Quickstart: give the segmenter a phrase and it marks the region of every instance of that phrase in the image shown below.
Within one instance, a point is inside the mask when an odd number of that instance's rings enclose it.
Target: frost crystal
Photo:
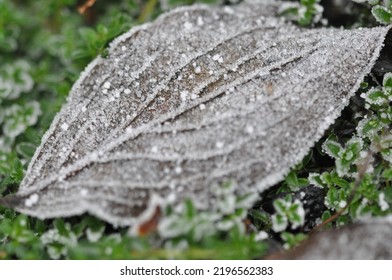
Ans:
[[[25,205],[26,207],[30,207],[37,203],[39,199],[39,195],[35,193],[31,195],[30,196],[29,198],[25,200]]]
[[[30,164],[25,179],[16,195],[0,199],[1,203],[25,213],[43,218],[74,215],[89,212],[115,225],[134,225],[147,218],[169,197],[173,197],[176,205],[189,196],[198,208],[209,208],[214,204],[213,186],[230,179],[235,179],[237,195],[260,192],[283,179],[291,167],[298,163],[344,108],[364,77],[371,69],[380,52],[388,27],[352,30],[320,28],[316,30],[302,29],[275,16],[281,4],[277,1],[259,0],[240,4],[226,9],[198,5],[175,10],[162,16],[152,23],[136,27],[113,41],[107,58],[98,58],[88,66],[71,90],[68,102],[54,120]],[[36,204],[25,206],[25,198],[36,192],[40,198]]]

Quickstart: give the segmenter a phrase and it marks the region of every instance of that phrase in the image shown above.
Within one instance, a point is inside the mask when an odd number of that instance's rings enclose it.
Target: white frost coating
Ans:
[[[340,201],[338,205],[339,205],[340,208],[342,208],[346,207],[347,203],[347,202],[343,200],[341,201]]]
[[[116,225],[134,225],[153,214],[152,197],[166,197],[175,192],[176,204],[189,195],[199,207],[207,208],[212,202],[208,191],[213,184],[231,178],[236,180],[238,193],[265,189],[281,180],[291,167],[300,161],[312,145],[340,113],[378,57],[387,28],[355,30],[320,29],[314,30],[301,29],[273,16],[280,3],[273,1],[232,6],[233,14],[205,6],[178,9],[161,17],[154,23],[135,28],[111,43],[108,58],[93,61],[72,89],[68,102],[52,123],[30,165],[17,197],[1,199],[0,202],[13,207],[22,212],[44,218],[73,215],[88,212]],[[43,194],[34,207],[26,207],[23,199],[33,193]],[[192,32],[172,32],[173,28],[180,31],[187,22],[192,23]],[[60,158],[57,151],[69,146]],[[198,23],[200,17],[203,22],[202,28]]]
[[[287,217],[285,216],[272,215],[272,228],[274,232],[280,232],[284,231],[287,227],[288,223]],[[278,219],[279,216],[282,219]]]
[[[268,238],[268,233],[264,231],[259,231],[255,237],[256,242],[257,241],[261,241],[264,240]]]

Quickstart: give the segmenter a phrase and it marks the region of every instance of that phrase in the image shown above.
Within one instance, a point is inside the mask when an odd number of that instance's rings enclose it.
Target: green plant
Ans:
[[[323,9],[323,7],[319,4],[320,0],[300,0],[299,3],[287,3],[287,8],[281,13],[286,16],[291,20],[295,21],[300,25],[306,26],[317,23],[321,20]]]

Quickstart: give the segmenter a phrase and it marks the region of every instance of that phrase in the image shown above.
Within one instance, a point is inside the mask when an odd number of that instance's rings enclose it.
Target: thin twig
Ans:
[[[78,10],[79,14],[84,15],[88,9],[94,5],[96,1],[97,0],[87,0],[84,4],[78,7]]]

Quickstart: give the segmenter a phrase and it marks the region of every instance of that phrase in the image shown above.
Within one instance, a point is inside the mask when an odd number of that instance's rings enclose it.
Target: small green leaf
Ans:
[[[283,232],[281,235],[282,240],[285,242],[284,247],[286,249],[290,249],[296,246],[302,242],[303,241],[307,239],[307,235],[302,233],[294,234],[287,232]]]
[[[380,106],[387,102],[387,101],[382,90],[375,88],[374,88],[370,90],[365,94],[364,94],[360,96],[364,97],[367,103]]]
[[[390,181],[391,179],[392,181],[392,168],[391,168],[384,170],[384,172],[382,174],[382,175],[385,179]]]
[[[27,142],[21,142],[16,145],[16,150],[18,153],[18,154],[27,159],[29,159],[33,156],[36,149],[36,147],[34,144]]]
[[[328,140],[324,143],[323,147],[324,151],[330,156],[334,158],[338,158],[343,148],[342,147],[338,142],[330,140]]]
[[[392,22],[392,12],[388,8],[378,5],[377,5],[372,8],[372,13],[374,17],[375,17],[377,21],[383,24],[388,24]]]
[[[359,135],[363,137],[364,136],[370,138],[378,132],[383,126],[382,122],[379,119],[377,115],[374,115],[369,118],[363,120],[359,122],[357,129]]]
[[[383,82],[383,86],[385,87],[392,88],[392,73],[387,73],[384,75]]]

